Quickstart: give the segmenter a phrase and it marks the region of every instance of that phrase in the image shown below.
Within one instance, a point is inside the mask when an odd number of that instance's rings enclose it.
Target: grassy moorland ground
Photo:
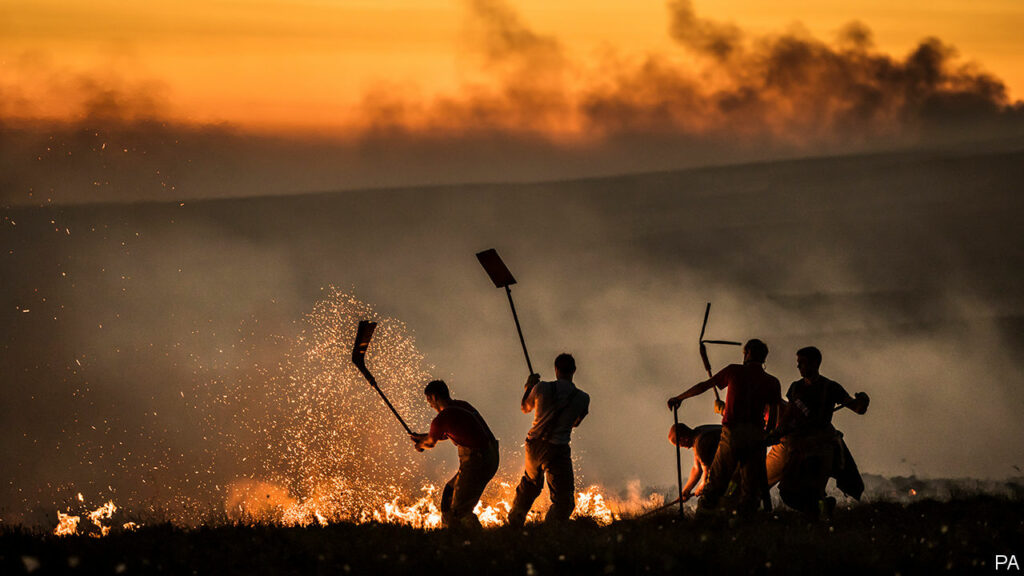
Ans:
[[[734,574],[993,573],[996,554],[1014,555],[1024,561],[1024,500],[975,496],[946,502],[922,501],[909,504],[879,502],[839,510],[832,523],[812,523],[787,512],[741,522],[725,517],[705,519],[679,518],[674,514],[618,522],[604,528],[582,521],[559,528],[528,526],[526,530],[496,529],[476,533],[428,532],[392,525],[337,525],[303,528],[223,526],[184,530],[167,525],[151,526],[98,539],[81,536],[63,538],[10,528],[0,534],[0,573],[147,574],[513,574],[523,576],[554,574]]]

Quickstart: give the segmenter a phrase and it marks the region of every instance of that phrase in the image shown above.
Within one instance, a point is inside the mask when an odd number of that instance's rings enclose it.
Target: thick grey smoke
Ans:
[[[258,380],[280,364],[328,285],[350,288],[380,314],[404,320],[434,373],[481,410],[502,442],[504,466],[518,466],[517,448],[530,422],[517,408],[526,371],[504,294],[493,288],[472,254],[495,246],[520,282],[513,289],[533,361],[545,377],[557,352],[572,351],[579,362],[578,382],[593,396],[592,412],[573,445],[584,478],[617,489],[636,478],[645,486],[669,486],[674,478],[674,452],[665,439],[671,417],[664,400],[703,377],[695,344],[705,301],[713,301],[709,337],[730,339],[763,338],[772,347],[767,368],[786,384],[796,378],[793,352],[810,343],[824,350],[823,373],[874,399],[864,418],[842,411],[836,419],[865,473],[999,479],[1020,474],[1022,385],[1015,357],[1021,343],[1022,277],[1019,183],[1024,176],[1020,153],[950,152],[869,156],[771,163],[625,177],[528,185],[487,185],[191,202],[10,209],[3,217],[2,370],[5,394],[0,421],[5,463],[0,504],[6,521],[42,518],[80,491],[90,497],[135,495],[130,508],[158,516],[170,500],[234,480],[266,464],[241,461],[208,430],[246,419],[244,398],[228,397],[208,422],[197,419],[197,395],[231,394],[238,382]],[[444,445],[427,459],[424,481],[441,482],[454,466],[454,451]],[[709,396],[685,404],[680,417],[690,425],[715,422]],[[401,448],[404,432],[385,417],[384,441]],[[739,357],[734,349],[714,348],[711,359],[716,369]],[[408,419],[422,424],[430,417],[426,405]],[[218,505],[186,499],[194,507]]]

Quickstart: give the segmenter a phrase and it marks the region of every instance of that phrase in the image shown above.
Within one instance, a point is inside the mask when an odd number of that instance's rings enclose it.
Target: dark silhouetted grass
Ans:
[[[815,523],[788,511],[744,521],[731,517],[679,518],[673,513],[600,527],[588,522],[574,522],[562,527],[530,526],[523,530],[503,528],[474,533],[417,530],[393,525],[337,525],[302,528],[222,526],[186,530],[168,525],[155,525],[101,539],[77,537],[60,538],[9,526],[0,533],[0,574],[21,574],[34,567],[33,574],[341,574],[513,574],[518,576],[557,574],[879,574],[993,573],[995,554],[1015,554],[1024,561],[1024,500],[981,496],[945,502],[928,500],[911,503],[876,502],[838,510],[832,523]]]

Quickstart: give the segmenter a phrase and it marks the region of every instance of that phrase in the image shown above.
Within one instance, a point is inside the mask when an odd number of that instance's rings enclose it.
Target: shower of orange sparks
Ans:
[[[407,440],[347,358],[358,320],[369,319],[378,321],[372,352],[366,360],[400,413],[422,415],[420,391],[431,373],[404,326],[396,320],[378,317],[371,307],[351,294],[331,288],[306,318],[306,327],[289,357],[282,365],[280,382],[253,382],[254,388],[236,394],[247,401],[288,408],[274,411],[271,422],[251,422],[250,427],[263,433],[259,446],[273,448],[262,457],[281,460],[259,478],[241,479],[229,485],[225,507],[229,518],[235,522],[298,525],[333,522],[390,522],[431,529],[441,526],[441,514],[436,505],[438,488],[429,482],[416,463],[409,463]],[[514,496],[515,478],[496,479],[476,510],[484,527],[503,524]],[[608,506],[604,489],[591,487],[578,494],[577,517],[587,516],[605,525],[617,517]]]
[[[305,328],[276,370],[258,372],[257,377],[241,378],[227,390],[218,390],[216,405],[230,417],[200,419],[223,447],[238,454],[238,462],[256,467],[220,492],[227,518],[234,523],[304,526],[343,522],[386,522],[430,529],[441,527],[438,491],[418,461],[409,461],[407,440],[347,358],[356,325],[361,318],[379,321],[372,355],[367,358],[371,369],[388,389],[389,396],[400,412],[422,417],[420,390],[431,374],[401,322],[377,316],[371,307],[350,294],[331,288],[305,318]],[[612,497],[604,488],[593,485],[578,493],[575,517],[587,517],[602,525],[649,507],[660,505],[661,499],[640,500],[637,488],[625,499]],[[516,479],[506,472],[492,483],[475,511],[484,527],[503,525],[514,496]],[[111,530],[100,521],[111,518],[117,508],[110,502],[87,515],[103,536]],[[80,517],[60,513],[56,534],[76,534]],[[542,497],[527,521],[540,521],[547,504]],[[122,528],[129,531],[137,526],[128,522]],[[426,426],[414,418],[413,427]]]

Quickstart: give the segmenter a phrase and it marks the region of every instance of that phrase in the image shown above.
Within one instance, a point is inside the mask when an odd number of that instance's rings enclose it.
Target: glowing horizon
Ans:
[[[74,119],[79,110],[67,96],[81,90],[83,78],[128,93],[145,94],[139,107],[181,124],[227,123],[252,131],[332,134],[363,125],[365,107],[386,106],[392,97],[429,106],[499,85],[472,21],[470,2],[388,0],[339,4],[322,0],[200,3],[193,0],[172,3],[165,0],[138,5],[99,0],[84,6],[63,0],[44,0],[28,4],[0,0],[3,33],[0,43],[0,85],[8,99],[0,107],[6,119],[31,118]],[[791,0],[766,6],[747,0],[714,3],[697,0],[693,7],[700,17],[735,25],[754,35],[774,35],[794,32],[831,44],[846,24],[856,20],[871,30],[876,51],[901,59],[926,37],[935,37],[958,50],[960,64],[971,62],[1004,83],[1011,103],[1024,93],[1024,69],[1019,63],[1024,6],[1009,0],[992,0],[967,4],[915,1],[897,8],[877,0],[809,5]],[[564,82],[570,88],[581,82],[580,75],[599,79],[609,56],[632,62],[654,53],[683,67],[690,57],[669,34],[669,10],[661,0],[627,6],[610,2],[553,4],[530,0],[516,4],[514,13],[527,29],[558,42],[563,55],[575,62]],[[536,131],[570,135],[579,128],[572,117],[552,122],[537,118]],[[420,110],[413,111],[411,124],[432,125]]]

